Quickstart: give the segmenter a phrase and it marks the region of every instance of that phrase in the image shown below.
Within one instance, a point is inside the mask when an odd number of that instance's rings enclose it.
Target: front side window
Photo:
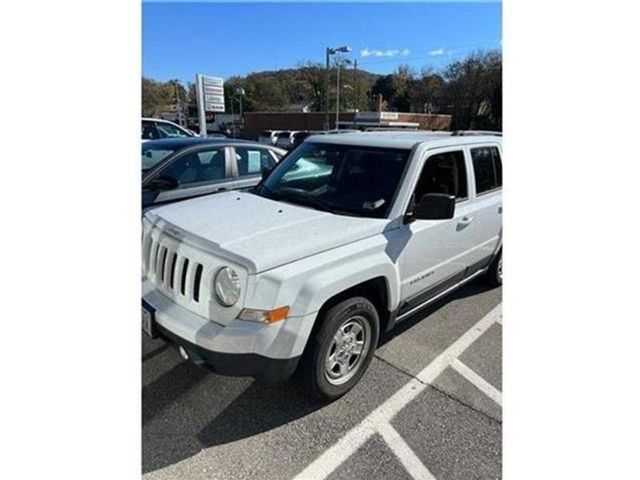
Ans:
[[[172,162],[160,172],[160,176],[173,179],[181,186],[191,184],[219,180],[225,178],[225,159],[224,148],[214,148],[185,154]]]
[[[275,165],[275,161],[272,155],[266,149],[251,147],[235,147],[235,154],[238,170],[238,175],[241,176],[258,175],[266,168],[270,169]]]
[[[475,176],[476,193],[479,194],[502,187],[502,169],[499,151],[497,147],[481,147],[471,149],[471,154],[474,168]]]
[[[410,151],[403,149],[394,149],[315,143],[304,143],[277,165],[272,173],[257,189],[256,194],[274,199],[340,214],[380,218],[386,217],[389,211],[409,157]]]
[[[428,158],[423,168],[414,192],[414,200],[418,204],[424,195],[430,193],[441,193],[455,196],[459,200],[468,198],[467,181],[464,153],[461,151],[452,151],[434,155]]]
[[[171,138],[190,137],[190,135],[186,132],[174,125],[167,123],[160,122],[156,122],[156,127],[161,138]]]

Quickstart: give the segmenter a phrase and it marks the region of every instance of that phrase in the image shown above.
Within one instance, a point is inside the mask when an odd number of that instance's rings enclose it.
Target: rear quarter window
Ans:
[[[493,146],[471,148],[471,154],[475,177],[476,194],[482,194],[482,193],[501,188],[502,184],[502,170],[500,153],[497,147]]]

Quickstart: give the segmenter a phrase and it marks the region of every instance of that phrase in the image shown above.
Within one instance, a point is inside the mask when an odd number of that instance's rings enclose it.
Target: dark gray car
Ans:
[[[142,209],[153,206],[227,190],[251,188],[260,182],[262,169],[271,169],[286,152],[278,148],[238,139],[190,137],[147,141],[142,144]]]

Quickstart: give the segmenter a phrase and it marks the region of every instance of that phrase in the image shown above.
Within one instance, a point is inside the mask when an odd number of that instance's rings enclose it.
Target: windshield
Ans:
[[[144,143],[142,145],[142,171],[145,171],[151,169],[161,161],[171,155],[175,150],[164,148],[155,148],[151,147]]]
[[[156,122],[156,127],[158,131],[161,138],[181,138],[190,137],[194,135],[182,129],[175,125],[169,124],[171,123]]]
[[[313,142],[303,144],[289,154],[257,189],[255,194],[276,200],[284,201],[339,214],[383,218],[387,216],[409,156],[410,150],[378,148],[345,145],[323,144]]]

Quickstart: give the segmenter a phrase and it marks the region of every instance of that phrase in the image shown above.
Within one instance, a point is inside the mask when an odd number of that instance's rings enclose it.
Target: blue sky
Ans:
[[[325,46],[349,45],[353,50],[348,58],[357,59],[361,68],[378,73],[390,73],[401,64],[408,64],[418,70],[426,66],[437,69],[478,49],[501,48],[501,4],[496,3],[256,3],[143,3],[142,10],[142,62],[144,75],[158,80],[179,79],[192,82],[197,72],[227,78],[233,75],[244,75],[250,72],[294,67],[302,61],[324,62]]]

